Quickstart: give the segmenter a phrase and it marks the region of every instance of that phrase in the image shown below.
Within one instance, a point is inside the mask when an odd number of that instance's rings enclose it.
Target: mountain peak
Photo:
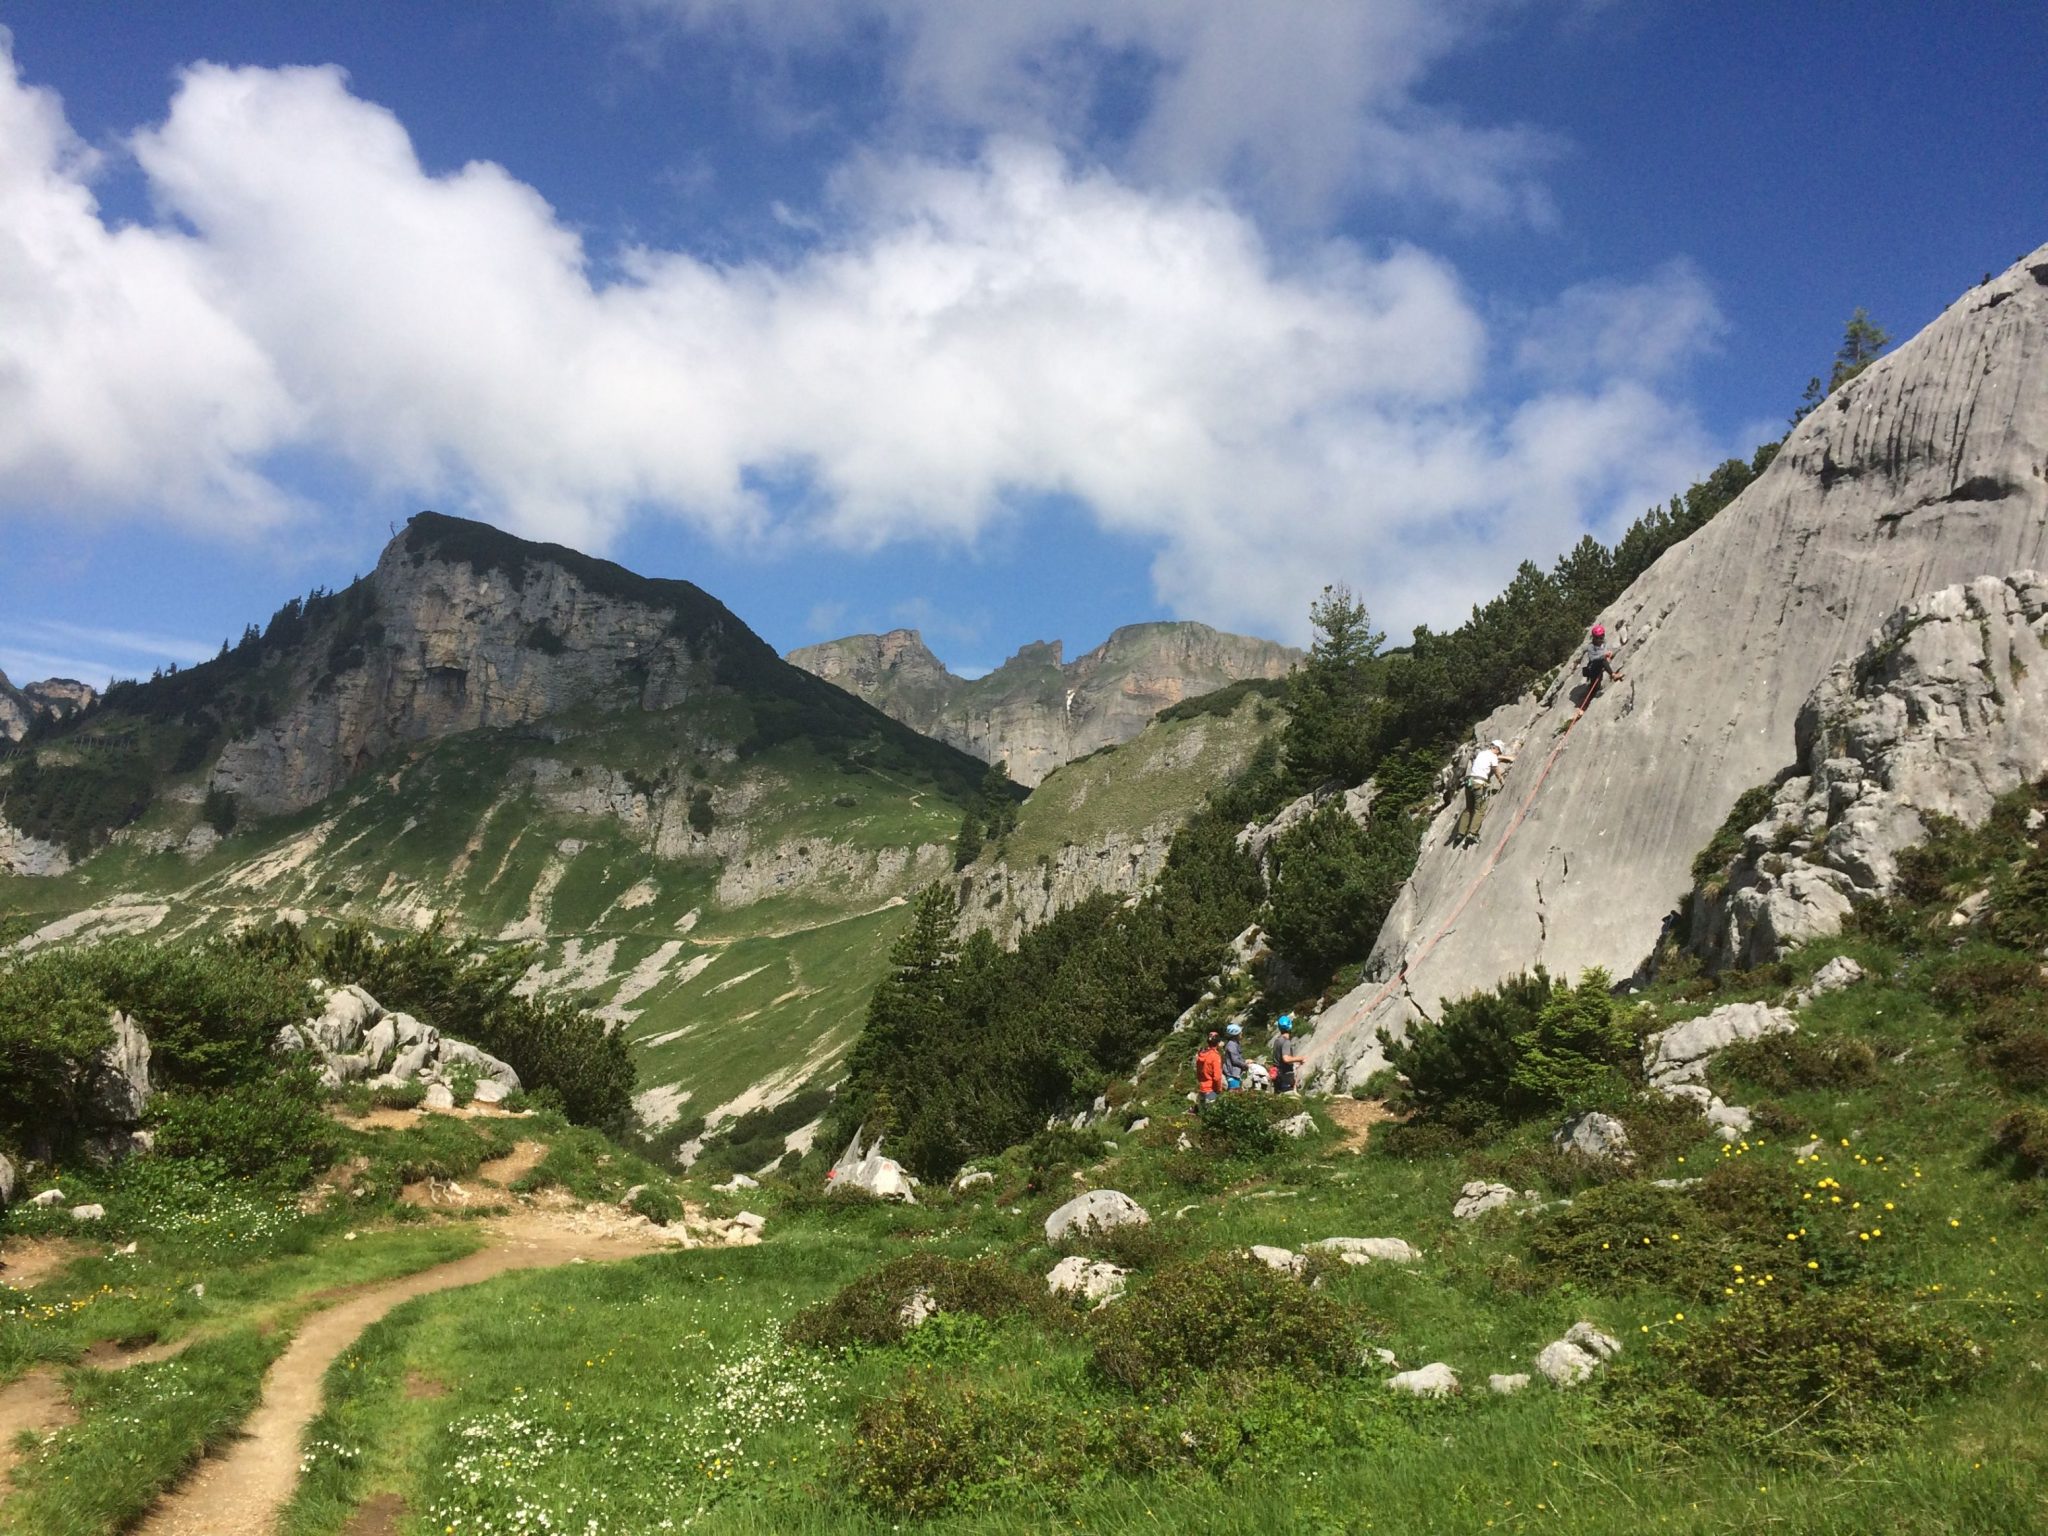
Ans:
[[[1271,641],[1234,635],[1191,621],[1150,621],[1117,628],[1103,643],[1069,664],[1062,640],[1031,641],[986,676],[968,681],[946,670],[913,629],[853,636],[789,652],[789,661],[873,703],[906,724],[991,762],[1003,762],[1017,782],[1033,786],[1055,767],[1108,745],[1130,740],[1162,708],[1244,679],[1284,677],[1301,653]]]

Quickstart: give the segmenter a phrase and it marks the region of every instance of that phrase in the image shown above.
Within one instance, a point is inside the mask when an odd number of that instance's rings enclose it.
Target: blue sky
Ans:
[[[1206,6],[1174,1],[612,0],[525,6],[272,4],[8,5],[0,78],[0,666],[15,678],[135,672],[201,656],[294,593],[368,570],[394,521],[429,505],[698,581],[780,647],[908,622],[958,668],[982,669],[1036,637],[1090,646],[1120,622],[1182,616],[1297,640],[1321,582],[1349,581],[1391,630],[1454,622],[1526,557],[1548,560],[1586,529],[1606,535],[1720,457],[1771,436],[1859,303],[1903,340],[1977,279],[2048,240],[2048,12],[2037,6],[1392,0]]]

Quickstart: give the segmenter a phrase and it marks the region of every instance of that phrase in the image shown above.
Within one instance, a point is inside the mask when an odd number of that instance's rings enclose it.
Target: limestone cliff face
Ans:
[[[677,587],[697,611],[698,623],[681,627],[677,608],[594,577],[599,562],[482,555],[436,536],[455,520],[422,518],[387,548],[369,580],[376,616],[359,664],[334,676],[317,647],[297,664],[292,704],[276,722],[224,750],[211,780],[258,814],[291,811],[316,803],[392,748],[482,728],[526,725],[579,708],[665,708],[710,690],[733,655],[767,648],[716,602],[685,583],[644,583],[651,593]],[[489,548],[532,549],[507,541]]]
[[[1055,767],[1132,738],[1163,708],[1241,680],[1283,678],[1302,653],[1271,641],[1230,634],[1193,622],[1133,624],[1116,630],[1103,645],[1066,664],[1060,642],[1034,642],[982,679],[966,680],[949,673],[912,629],[852,637],[790,652],[788,660],[867,700],[912,727],[993,763],[1004,762],[1016,782],[1036,786]]]
[[[0,740],[19,740],[33,724],[44,719],[62,719],[87,706],[98,697],[97,690],[84,683],[71,679],[53,678],[17,686],[10,683],[4,672],[0,672]]]
[[[1979,826],[1999,796],[2040,778],[2048,766],[2048,584],[2037,572],[2024,572],[1950,587],[1895,612],[1856,660],[1836,667],[1809,697],[1797,720],[1798,759],[1727,871],[1696,895],[1689,943],[1713,967],[1752,966],[1775,958],[1792,944],[1837,932],[1855,903],[1895,889],[1899,853],[1926,840],[1930,815]]]
[[[2048,566],[2048,246],[1958,300],[1919,335],[1837,392],[1795,429],[1766,473],[1706,528],[1664,557],[1615,603],[1605,622],[1624,637],[1623,683],[1610,686],[1572,730],[1574,671],[1481,724],[1480,735],[1507,737],[1521,753],[1479,848],[1450,848],[1448,808],[1427,835],[1421,862],[1379,937],[1364,985],[1325,1012],[1308,1047],[1313,1062],[1353,1081],[1378,1065],[1374,1034],[1540,962],[1559,975],[1599,965],[1626,976],[1645,958],[1690,883],[1689,865],[1745,789],[1770,779],[1796,757],[1795,722],[1811,690],[1901,604],[1955,583]],[[1560,740],[1553,768],[1489,875],[1479,878]],[[1406,968],[1406,980],[1384,999],[1387,981]]]

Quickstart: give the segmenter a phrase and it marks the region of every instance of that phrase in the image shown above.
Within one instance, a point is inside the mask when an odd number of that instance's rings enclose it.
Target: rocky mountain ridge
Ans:
[[[1118,628],[1103,644],[1068,663],[1062,641],[1032,642],[984,677],[969,680],[950,673],[913,629],[850,637],[790,651],[787,660],[869,701],[905,724],[992,763],[1003,762],[1016,783],[1038,785],[1053,769],[1103,747],[1131,740],[1161,709],[1245,679],[1282,679],[1302,654],[1293,648],[1184,621],[1143,623]]]
[[[0,672],[0,740],[19,741],[34,724],[47,720],[61,720],[92,704],[99,696],[97,690],[85,683],[69,678],[50,678],[17,686],[11,683],[4,672]]]
[[[1834,667],[1852,657],[1893,609],[1947,586],[2048,564],[2048,246],[1962,296],[1913,339],[1838,390],[1792,432],[1766,472],[1707,527],[1664,557],[1613,604],[1605,622],[1623,639],[1623,674],[1579,719],[1575,668],[1478,725],[1480,737],[1505,737],[1521,754],[1478,848],[1453,848],[1449,805],[1428,832],[1422,857],[1380,935],[1362,985],[1328,1009],[1309,1047],[1312,1062],[1346,1081],[1377,1068],[1376,1031],[1434,1015],[1441,1003],[1540,964],[1561,975],[1600,965],[1624,977],[1646,958],[1690,883],[1689,864],[1742,793],[1794,760],[1796,719],[1810,692]]]

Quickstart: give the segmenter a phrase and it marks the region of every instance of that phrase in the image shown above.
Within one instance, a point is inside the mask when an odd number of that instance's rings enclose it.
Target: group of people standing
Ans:
[[[1276,1092],[1295,1092],[1299,1068],[1306,1060],[1295,1051],[1292,1014],[1284,1014],[1277,1020],[1267,1063],[1248,1063],[1243,1048],[1243,1027],[1231,1022],[1224,1031],[1210,1030],[1195,1058],[1197,1109],[1215,1101],[1221,1093],[1264,1087]]]

